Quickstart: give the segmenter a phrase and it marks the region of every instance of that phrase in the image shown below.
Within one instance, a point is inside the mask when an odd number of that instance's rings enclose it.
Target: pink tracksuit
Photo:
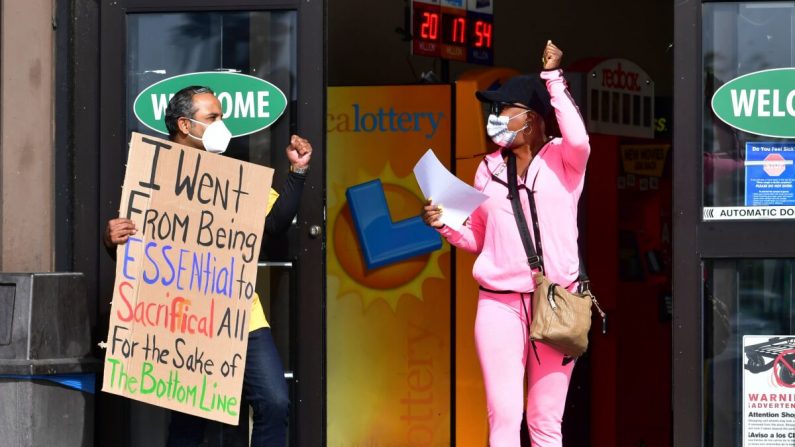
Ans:
[[[500,150],[486,156],[477,171],[473,186],[490,197],[470,217],[466,225],[455,231],[446,226],[438,231],[454,246],[478,254],[473,269],[473,277],[481,285],[475,327],[475,339],[485,383],[490,429],[490,443],[492,447],[519,447],[523,400],[523,381],[526,364],[528,372],[526,417],[533,447],[562,446],[561,424],[569,383],[574,362],[563,365],[563,354],[541,343],[536,343],[540,364],[536,360],[527,338],[527,323],[522,301],[530,313],[530,300],[534,285],[510,202],[507,198],[507,169]],[[581,116],[569,93],[561,70],[542,71],[562,135],[548,143],[532,160],[527,173],[527,187],[535,193],[545,271],[551,281],[574,288],[578,273],[579,260],[578,253],[577,205],[582,191],[587,160],[590,152],[589,139]],[[533,238],[533,234],[527,194],[520,189],[521,202]]]

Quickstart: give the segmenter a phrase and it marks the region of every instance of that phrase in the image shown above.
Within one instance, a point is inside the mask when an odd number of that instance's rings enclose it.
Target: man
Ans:
[[[243,398],[252,406],[254,423],[251,438],[251,446],[276,446],[281,447],[285,445],[289,411],[289,397],[283,369],[259,298],[256,294],[251,311],[247,355],[243,387]],[[166,112],[165,121],[170,140],[176,143],[215,153],[223,153],[231,137],[222,120],[222,105],[208,87],[192,86],[180,90],[169,102]],[[311,156],[312,148],[308,141],[294,134],[286,151],[290,166],[290,172],[280,194],[271,189],[265,226],[265,233],[270,236],[285,232],[290,225],[297,211]],[[203,440],[206,419],[173,411],[169,431],[168,447],[198,446]],[[130,219],[119,218],[108,221],[104,237],[104,245],[115,259],[116,246],[125,243],[129,237],[137,232],[134,223]]]

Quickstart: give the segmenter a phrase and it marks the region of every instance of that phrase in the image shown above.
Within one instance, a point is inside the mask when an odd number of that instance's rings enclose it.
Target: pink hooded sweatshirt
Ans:
[[[562,136],[549,141],[532,160],[527,173],[527,188],[535,192],[545,273],[551,281],[567,287],[576,281],[579,269],[577,214],[578,202],[583,188],[586,166],[590,151],[589,140],[582,117],[568,90],[561,70],[543,71],[540,76],[546,83]],[[485,157],[479,166],[474,179],[474,187],[489,196],[457,232],[446,226],[438,230],[452,245],[478,255],[473,267],[473,278],[484,288],[499,291],[532,292],[535,287],[510,202],[507,198],[507,167],[499,150]],[[518,178],[521,202],[532,239],[534,235],[527,193],[521,187],[524,179]],[[492,175],[502,181],[493,180]]]

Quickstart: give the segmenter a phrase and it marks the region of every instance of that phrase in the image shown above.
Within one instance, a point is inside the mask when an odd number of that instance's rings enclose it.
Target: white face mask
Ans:
[[[529,112],[529,110],[526,110],[511,117],[505,116],[499,116],[493,113],[489,115],[486,128],[487,133],[494,143],[501,147],[506,148],[510,147],[519,132],[520,132],[527,128],[527,124],[523,127],[515,131],[508,130],[508,122],[513,119]]]
[[[200,124],[206,127],[205,131],[201,139],[194,136],[189,132],[188,135],[197,140],[202,141],[204,148],[209,152],[219,154],[225,152],[232,136],[230,132],[222,120],[215,121],[208,125],[208,124],[189,118],[190,121]]]

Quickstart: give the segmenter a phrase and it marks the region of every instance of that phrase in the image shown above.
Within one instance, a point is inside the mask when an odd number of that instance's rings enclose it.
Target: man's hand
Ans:
[[[558,47],[553,44],[551,40],[548,41],[542,55],[542,64],[544,70],[554,70],[560,67],[562,59],[563,53]]]
[[[308,140],[304,139],[297,135],[292,135],[290,144],[286,149],[286,154],[291,166],[295,169],[303,169],[308,167],[311,157],[312,147]]]
[[[119,245],[126,243],[129,237],[137,233],[134,223],[130,219],[122,218],[118,218],[108,221],[105,231],[103,241],[107,249],[112,249]]]

